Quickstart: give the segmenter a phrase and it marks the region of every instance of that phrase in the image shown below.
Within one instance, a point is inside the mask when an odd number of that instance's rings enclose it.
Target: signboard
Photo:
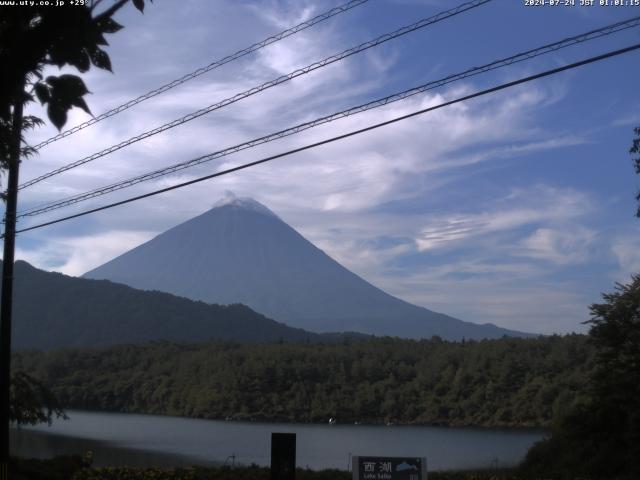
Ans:
[[[427,464],[425,458],[407,457],[385,457],[353,456],[353,480],[427,480]]]

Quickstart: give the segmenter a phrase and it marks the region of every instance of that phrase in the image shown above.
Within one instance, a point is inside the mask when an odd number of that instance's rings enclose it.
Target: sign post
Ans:
[[[354,456],[352,466],[353,475],[352,480],[427,480],[427,463],[425,458],[407,457],[382,457],[360,456]]]

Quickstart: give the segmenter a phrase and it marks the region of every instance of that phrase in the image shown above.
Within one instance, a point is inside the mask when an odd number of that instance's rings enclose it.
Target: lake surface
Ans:
[[[523,458],[528,448],[546,434],[542,431],[403,426],[325,425],[237,422],[217,421],[148,415],[69,411],[69,421],[58,420],[50,427],[42,425],[11,430],[12,453],[26,457],[45,458],[65,454],[81,454],[88,449],[94,451],[95,465],[169,466],[206,465],[226,463],[269,465],[271,432],[297,433],[297,465],[316,469],[331,468],[348,469],[350,455],[426,456],[429,470],[462,469],[514,465]]]

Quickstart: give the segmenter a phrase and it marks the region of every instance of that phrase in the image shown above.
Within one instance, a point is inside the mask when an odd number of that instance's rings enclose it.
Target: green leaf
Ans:
[[[66,123],[67,113],[73,106],[83,109],[86,113],[91,113],[85,101],[82,97],[89,92],[83,80],[78,76],[67,74],[56,77],[52,76],[46,78],[49,87],[48,91],[49,95],[48,99],[49,107],[47,111],[50,119],[55,126],[59,129]]]
[[[102,18],[98,23],[98,27],[102,33],[109,33],[107,34],[115,33],[124,28],[123,26],[111,18]]]
[[[58,83],[59,78],[54,76],[48,76],[45,81],[52,87],[55,87]]]
[[[78,76],[67,74],[52,78],[56,78],[56,82],[52,85],[53,89],[52,96],[62,96],[69,99],[83,96],[89,92],[83,80]],[[47,82],[51,84],[50,80],[52,77],[48,77]]]
[[[66,122],[67,118],[67,109],[65,108],[57,102],[50,102],[47,111],[48,116],[51,121],[58,130],[61,130]]]
[[[44,126],[44,122],[40,118],[35,116],[30,115],[28,116],[24,116],[22,126],[24,132],[24,130],[35,129],[33,128]]]
[[[65,65],[66,61],[63,57],[57,50],[52,47],[52,48],[49,53],[49,57],[48,62],[49,63],[58,67],[61,68]]]
[[[109,44],[102,34],[101,33],[97,33],[96,35],[95,44],[97,45],[104,46],[108,46]]]
[[[90,67],[90,59],[85,49],[80,50],[75,58],[68,63],[73,65],[82,73],[88,71]]]
[[[110,59],[107,53],[101,49],[97,48],[92,52],[90,54],[91,61],[96,67],[104,69],[112,72],[112,69]]]
[[[92,115],[92,114],[88,106],[85,101],[82,97],[75,98],[77,99],[72,100],[72,105],[79,108],[83,109],[84,111],[90,115]]]
[[[144,12],[144,0],[133,0],[133,3],[136,9],[137,8],[140,12]]]

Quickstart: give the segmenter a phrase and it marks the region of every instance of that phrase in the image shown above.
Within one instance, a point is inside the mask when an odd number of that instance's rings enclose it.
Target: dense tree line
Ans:
[[[244,344],[224,342],[197,344],[179,344],[163,342],[98,349],[70,349],[47,352],[23,352],[15,356],[15,366],[44,381],[67,408],[175,415],[211,419],[264,420],[326,422],[331,416],[342,422],[500,426],[549,426],[554,418],[570,409],[580,401],[580,390],[593,364],[593,352],[583,335],[526,339],[504,338],[499,340],[448,342],[437,339],[417,341],[383,338],[337,344]]]
[[[604,303],[591,305],[592,318],[589,340],[595,354],[595,365],[586,379],[583,398],[570,410],[555,422],[551,437],[533,447],[528,454],[524,468],[540,475],[571,479],[577,476],[584,478],[637,480],[640,476],[640,275],[636,275],[628,285],[618,284],[615,292],[603,295]]]

